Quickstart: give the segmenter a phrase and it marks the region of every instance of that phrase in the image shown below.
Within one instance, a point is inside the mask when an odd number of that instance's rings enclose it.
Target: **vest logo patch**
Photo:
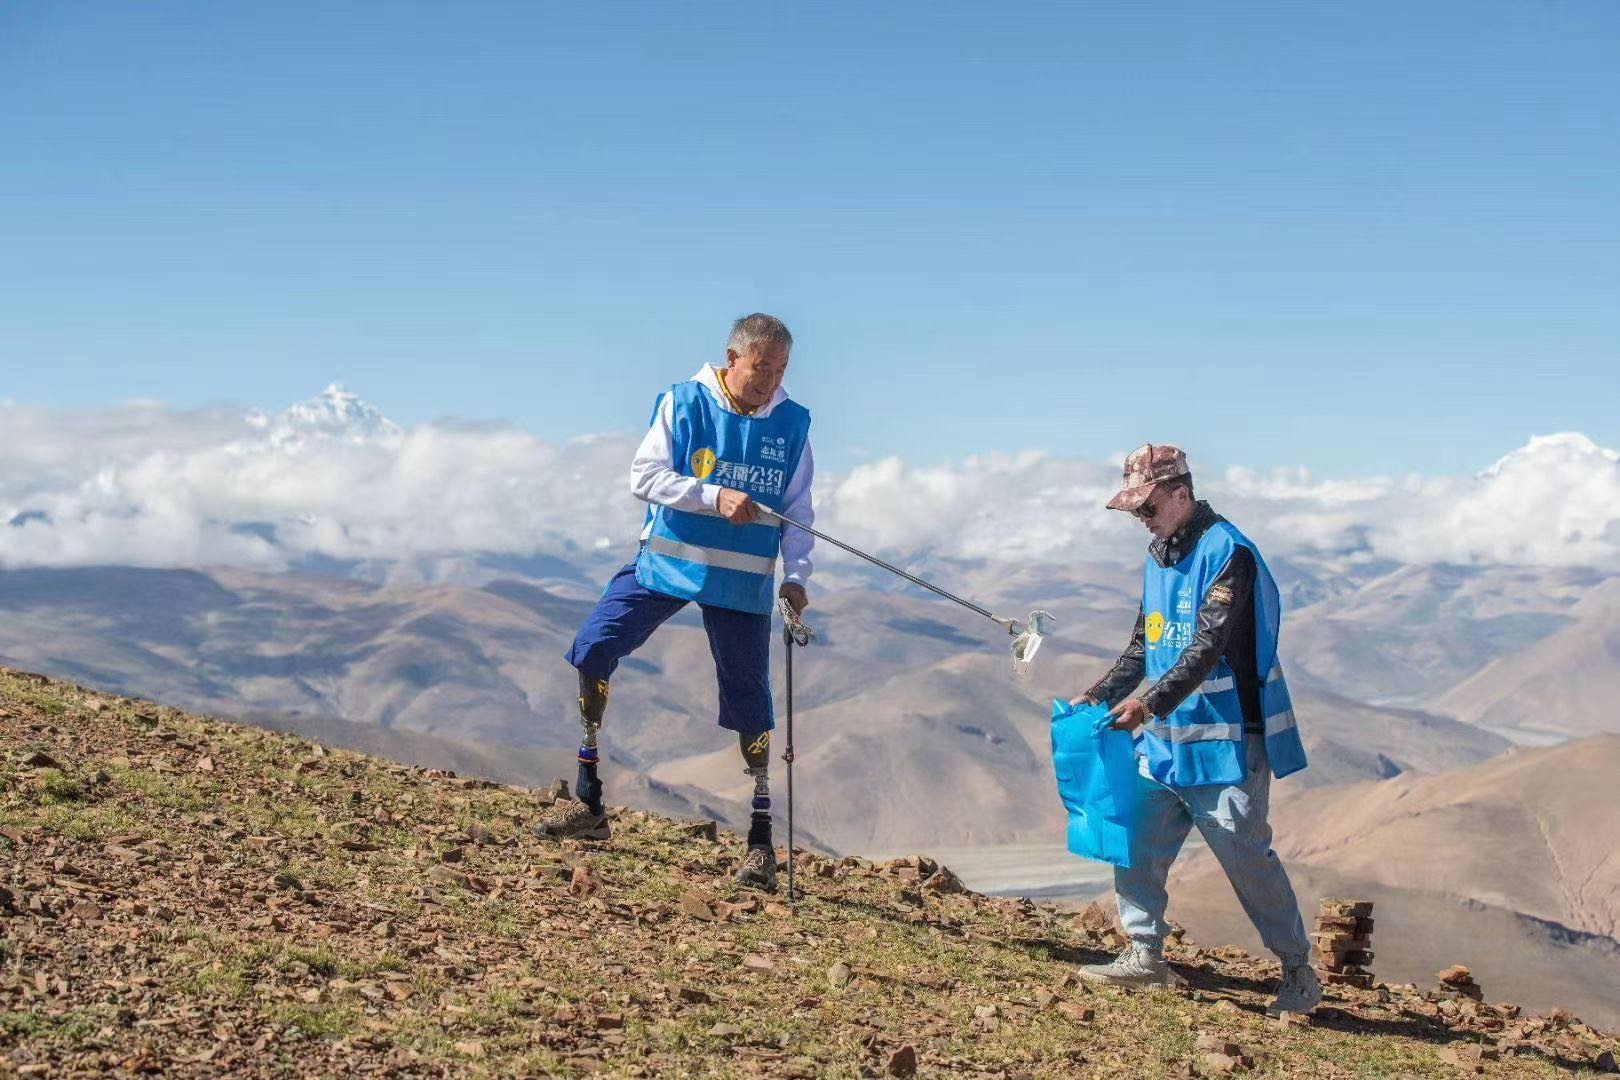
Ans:
[[[1166,622],[1162,613],[1154,612],[1147,616],[1144,627],[1147,642],[1152,646],[1157,646],[1164,634]]]
[[[720,461],[714,469],[715,482],[739,489],[756,496],[781,496],[784,492],[787,477],[785,469],[740,463]]]
[[[1193,637],[1193,623],[1184,621],[1168,622],[1160,611],[1148,614],[1144,622],[1144,634],[1148,648],[1155,649],[1161,647],[1177,650],[1183,650],[1190,645]]]
[[[786,438],[781,436],[763,436],[760,443],[759,454],[760,458],[766,461],[785,463],[787,459]]]
[[[692,473],[695,477],[701,480],[707,480],[713,472],[716,464],[716,456],[713,450],[707,449],[700,449],[691,455],[690,462]]]

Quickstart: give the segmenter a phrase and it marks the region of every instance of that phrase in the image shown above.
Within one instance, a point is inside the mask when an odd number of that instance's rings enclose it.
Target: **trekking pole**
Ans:
[[[813,528],[793,520],[761,504],[756,504],[755,509],[758,515],[776,520],[785,525],[799,529],[957,604],[1002,626],[1016,639],[1013,646],[1014,659],[1024,664],[1031,661],[1049,627],[1056,623],[1050,613],[1043,610],[1032,611],[1026,622],[999,616],[988,610],[889,563]]]
[[[783,638],[785,649],[786,683],[786,744],[783,758],[787,767],[788,833],[787,877],[788,881],[787,898],[791,907],[797,899],[794,875],[794,798],[793,767],[795,756],[794,742],[793,665],[793,652],[795,647],[806,647],[815,634],[801,619],[786,597],[779,599],[778,607],[783,619]]]

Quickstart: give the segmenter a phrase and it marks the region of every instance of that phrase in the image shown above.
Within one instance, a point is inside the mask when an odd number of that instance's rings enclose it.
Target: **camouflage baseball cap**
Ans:
[[[1187,475],[1189,470],[1184,452],[1175,446],[1147,444],[1136,449],[1125,459],[1123,471],[1124,486],[1107,504],[1108,509],[1133,511],[1148,500],[1159,483]]]

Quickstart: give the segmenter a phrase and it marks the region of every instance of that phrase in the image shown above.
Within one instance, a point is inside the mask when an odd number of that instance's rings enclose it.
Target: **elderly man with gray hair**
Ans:
[[[736,876],[739,883],[768,890],[776,888],[776,862],[772,838],[768,754],[774,721],[768,670],[772,615],[779,594],[797,611],[805,609],[813,536],[756,520],[757,505],[810,525],[813,462],[809,440],[810,414],[781,388],[793,338],[781,320],[758,312],[736,320],[727,342],[725,366],[707,366],[661,395],[629,471],[632,494],[650,504],[637,558],[614,575],[565,657],[578,670],[581,739],[575,800],[558,801],[536,827],[541,836],[607,839],[610,833],[602,801],[598,739],[614,670],[664,622],[692,600],[700,606],[719,682],[719,726],[736,732],[746,771],[754,782],[747,848]],[[774,576],[779,555],[785,568],[779,591]]]

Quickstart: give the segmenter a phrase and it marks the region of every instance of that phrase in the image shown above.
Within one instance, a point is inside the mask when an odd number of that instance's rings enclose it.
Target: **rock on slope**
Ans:
[[[1025,902],[969,896],[921,857],[878,867],[859,859],[802,858],[806,896],[795,909],[726,884],[738,839],[639,811],[617,811],[612,843],[545,845],[529,836],[537,793],[322,749],[308,741],[0,672],[0,848],[7,861],[0,897],[0,1062],[21,1075],[581,1075],[906,1075],[947,1070],[984,1075],[1183,1075],[1254,1068],[1272,1075],[1455,1075],[1449,1060],[1486,1038],[1502,1038],[1502,1075],[1545,1075],[1550,1060],[1608,1062],[1618,1042],[1562,1016],[1508,1033],[1497,1010],[1449,1016],[1413,995],[1345,992],[1311,1026],[1279,1025],[1259,1015],[1270,970],[1235,950],[1173,949],[1194,986],[1186,995],[1132,994],[1077,985],[1069,962],[1099,958],[1118,941],[1096,911],[1076,918]]]

